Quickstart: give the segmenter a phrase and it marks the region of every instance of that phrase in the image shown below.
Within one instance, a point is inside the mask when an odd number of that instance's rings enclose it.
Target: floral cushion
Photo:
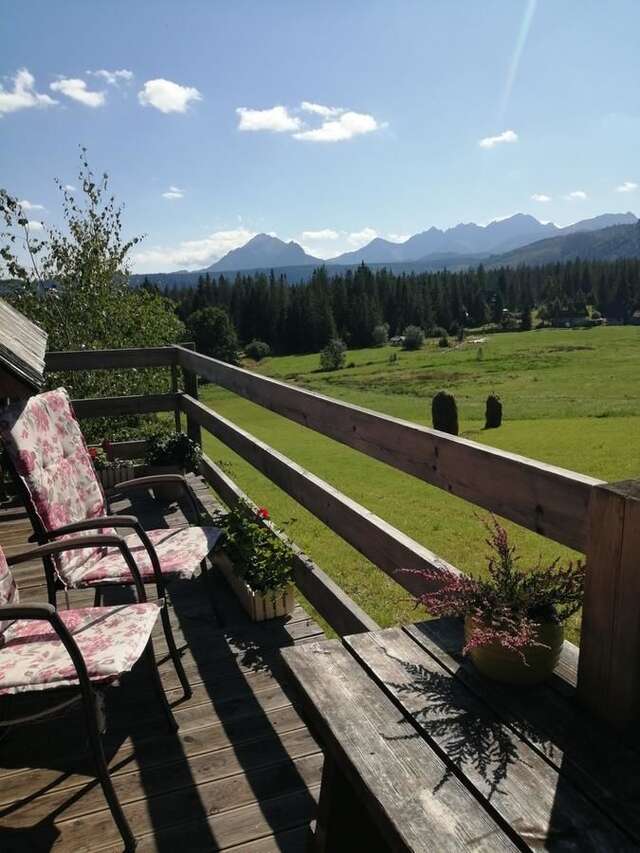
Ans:
[[[163,575],[167,580],[179,578],[191,578],[198,571],[200,563],[213,550],[221,536],[221,532],[218,528],[206,527],[188,527],[184,528],[168,528],[146,531],[156,550]],[[108,549],[105,555],[97,554],[81,565],[67,572],[65,578],[67,584],[72,587],[78,587],[108,582],[113,583],[131,583],[131,575],[127,565],[120,552],[115,549]],[[153,579],[153,570],[148,553],[136,533],[125,538],[143,579]]]
[[[95,682],[109,682],[131,669],[143,653],[160,611],[157,602],[59,611],[59,615],[75,639],[86,665],[90,679]],[[79,684],[71,659],[59,638],[48,622],[39,620],[17,620],[5,631],[4,644],[0,649],[0,694],[38,691]]]
[[[4,554],[0,548],[0,607],[19,603],[19,594],[12,574]],[[10,625],[12,620],[4,620],[0,619],[0,644],[2,640],[5,629]]]
[[[45,530],[49,531],[70,523],[107,514],[104,495],[94,469],[81,431],[72,409],[69,397],[65,389],[59,388],[19,402],[4,410],[0,417],[0,435],[19,476],[30,495],[39,518]],[[57,570],[64,583],[67,573],[76,569],[99,552],[93,547],[64,553],[55,558]],[[113,530],[93,530],[81,535],[94,535],[99,532],[112,533]]]

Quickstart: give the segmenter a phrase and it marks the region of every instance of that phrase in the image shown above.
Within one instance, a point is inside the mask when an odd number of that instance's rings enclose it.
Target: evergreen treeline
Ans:
[[[185,322],[195,311],[207,307],[220,307],[229,314],[242,344],[257,339],[268,343],[274,353],[296,353],[318,351],[337,335],[354,348],[373,345],[373,328],[386,322],[391,335],[400,334],[410,324],[429,331],[439,327],[454,335],[462,327],[477,327],[489,322],[513,328],[530,328],[532,309],[537,308],[541,319],[550,321],[569,316],[587,316],[589,308],[627,323],[640,304],[640,259],[624,259],[613,262],[575,260],[563,264],[486,270],[483,266],[463,271],[397,275],[385,269],[370,270],[366,265],[333,276],[329,267],[318,268],[308,282],[292,286],[284,277],[262,274],[237,274],[235,278],[200,276],[197,287],[185,289],[169,288],[164,293],[176,302],[178,314]]]

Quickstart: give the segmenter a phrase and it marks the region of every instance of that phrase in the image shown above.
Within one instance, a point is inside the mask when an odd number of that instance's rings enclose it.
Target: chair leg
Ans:
[[[145,654],[149,667],[154,687],[161,702],[162,708],[168,723],[170,731],[173,733],[177,732],[179,727],[169,704],[158,668],[151,637],[145,649]]]
[[[85,693],[83,704],[90,745],[95,763],[99,780],[113,818],[125,844],[126,851],[133,851],[136,846],[136,841],[117,796],[109,772],[99,731],[98,714],[94,691],[90,690]]]
[[[96,586],[94,596],[94,607],[100,607],[102,602],[102,586]]]
[[[192,690],[186,675],[174,638],[167,605],[166,598],[161,609],[161,616],[163,628],[169,652],[173,662],[182,687],[185,699],[191,698]]]

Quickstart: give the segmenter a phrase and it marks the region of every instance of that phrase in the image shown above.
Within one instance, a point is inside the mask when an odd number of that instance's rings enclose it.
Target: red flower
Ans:
[[[260,507],[257,511],[257,516],[262,519],[269,519],[270,515],[268,509],[265,507]]]
[[[94,462],[97,457],[97,448],[93,447],[91,447],[87,449],[91,458]]]

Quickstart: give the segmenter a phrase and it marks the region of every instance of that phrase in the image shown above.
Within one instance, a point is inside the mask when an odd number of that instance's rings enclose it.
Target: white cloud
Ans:
[[[28,211],[45,210],[44,206],[40,204],[35,204],[25,199],[18,202],[24,211]]]
[[[300,106],[303,111],[322,116],[324,118],[328,118],[333,117],[345,112],[344,108],[330,107],[307,101],[302,101]]]
[[[326,228],[326,229],[303,231],[300,238],[304,241],[312,241],[337,240],[340,236],[339,232],[332,229]]]
[[[482,138],[478,143],[480,147],[490,149],[499,144],[508,143],[514,143],[518,141],[518,134],[512,130],[506,130],[499,135]]]
[[[586,192],[581,190],[577,190],[569,193],[565,196],[565,200],[584,200],[588,197]]]
[[[376,230],[370,227],[366,227],[360,231],[349,233],[347,239],[348,243],[355,248],[359,248],[365,245],[379,235]]]
[[[384,123],[379,123],[372,115],[347,111],[341,113],[337,118],[324,121],[322,125],[318,128],[293,133],[294,138],[305,141],[316,142],[335,142],[347,140],[359,135],[369,133],[385,127]]]
[[[47,95],[36,93],[35,88],[35,79],[28,69],[24,68],[19,70],[13,78],[13,91],[7,91],[0,84],[0,117],[5,113],[15,112],[21,109],[52,106],[58,102]]]
[[[184,196],[184,191],[178,187],[171,185],[168,190],[162,193],[162,197],[169,200],[173,200],[182,199]]]
[[[68,192],[73,193],[77,191],[77,188],[73,185],[69,184],[65,184],[63,188]]]
[[[52,91],[59,92],[76,101],[92,108],[96,108],[105,104],[106,97],[104,92],[94,91],[88,90],[86,82],[84,80],[76,78],[62,78],[49,85]]]
[[[242,227],[237,229],[225,231],[216,231],[201,239],[182,241],[177,246],[169,247],[156,246],[134,253],[133,260],[136,271],[145,272],[155,272],[168,271],[180,268],[201,268],[214,262],[231,250],[240,247],[257,234]]]
[[[239,118],[238,131],[256,131],[289,132],[297,130],[303,126],[300,119],[290,115],[286,107],[279,105],[269,109],[259,110],[240,107],[235,110]]]
[[[99,77],[105,80],[108,84],[113,86],[117,85],[121,82],[130,82],[134,76],[130,70],[122,69],[110,71],[105,69],[92,71],[88,70],[86,73],[92,76]]]
[[[638,183],[631,181],[625,181],[624,183],[616,187],[616,191],[622,193],[627,193],[635,191],[638,187]]]
[[[542,193],[535,193],[531,195],[531,200],[542,203],[550,202],[552,199],[552,197],[546,194]]]
[[[144,82],[144,88],[138,93],[138,100],[142,106],[152,106],[165,114],[173,112],[185,113],[190,103],[203,99],[200,93],[195,87],[183,86],[165,79],[160,78]]]
[[[43,225],[41,222],[34,220],[28,220],[27,226],[30,231],[43,231]]]
[[[387,236],[390,241],[399,243],[403,243],[407,241],[412,235],[408,234],[403,234],[389,233]]]

